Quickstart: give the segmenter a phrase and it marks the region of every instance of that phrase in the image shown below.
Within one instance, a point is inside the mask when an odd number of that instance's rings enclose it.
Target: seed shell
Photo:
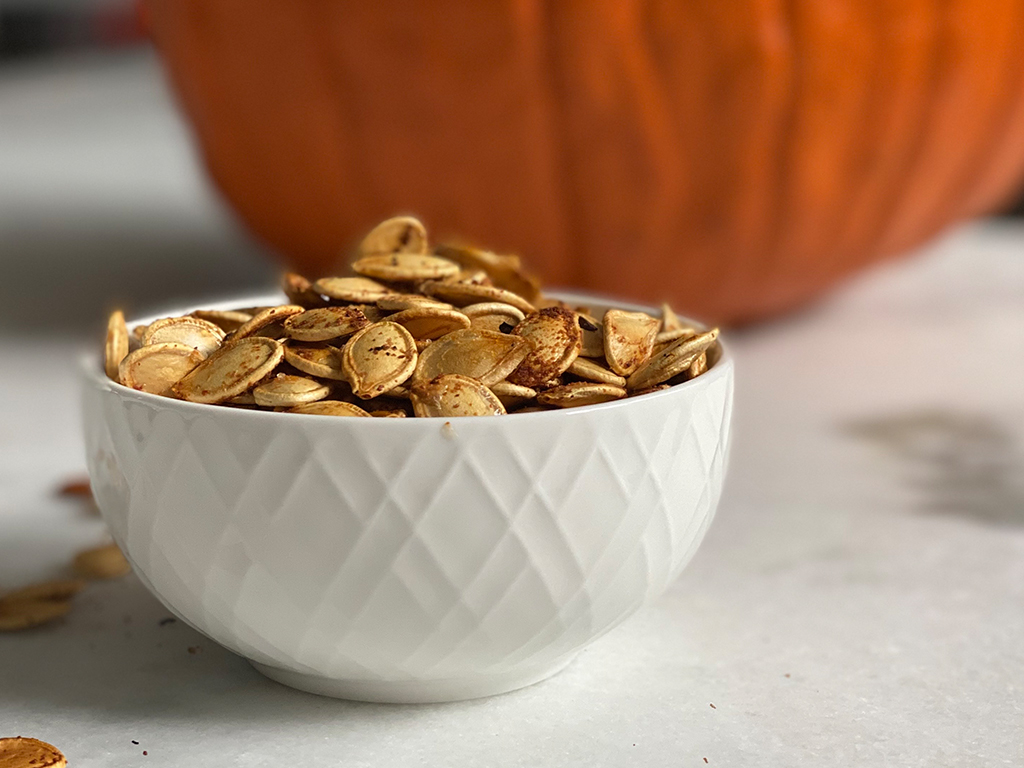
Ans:
[[[330,393],[330,386],[310,378],[279,373],[253,389],[252,394],[255,404],[267,407],[293,407],[321,400],[327,397]]]
[[[584,357],[577,357],[566,371],[582,379],[594,382],[607,384],[619,387],[625,387],[626,379],[594,361]]]
[[[537,391],[532,388],[510,383],[507,381],[500,381],[488,387],[507,409],[513,408],[528,401],[533,400],[537,395]]]
[[[470,319],[463,313],[453,308],[449,309],[426,305],[418,306],[388,316],[388,321],[402,325],[417,341],[424,340],[432,340],[461,329],[470,327]]]
[[[119,381],[119,367],[122,361],[129,354],[129,338],[123,311],[117,310],[109,316],[105,345],[105,373],[112,380]]]
[[[449,333],[434,341],[421,353],[415,374],[415,381],[427,382],[445,374],[457,374],[473,378],[488,386],[504,379],[523,361],[532,348],[531,342],[511,335],[469,328]]]
[[[582,335],[580,356],[591,358],[604,358],[605,354],[604,345],[604,331],[603,322],[586,313],[577,313]]]
[[[363,328],[351,338],[342,351],[342,367],[355,395],[365,400],[381,394],[402,383],[412,375],[417,363],[417,350],[415,340],[403,326],[386,320]]]
[[[57,748],[45,742],[35,739],[20,736],[16,737],[0,738],[0,768],[64,768],[67,764],[65,757]]]
[[[197,317],[185,316],[164,318],[153,322],[147,327],[142,340],[143,345],[148,345],[167,342],[177,342],[196,349],[205,358],[219,347],[225,336],[223,329],[211,322]]]
[[[461,311],[470,319],[472,327],[481,330],[509,332],[502,330],[502,326],[507,325],[513,327],[523,320],[525,316],[521,310],[509,304],[498,302],[482,302],[465,306]]]
[[[379,280],[392,281],[415,281],[433,279],[441,279],[458,275],[460,271],[459,265],[446,259],[431,255],[407,253],[392,253],[368,255],[356,260],[352,265],[352,270],[361,275]]]
[[[77,554],[73,562],[73,569],[82,577],[92,579],[105,579],[121,577],[131,572],[131,567],[121,551],[116,544],[111,543],[106,545],[86,550]]]
[[[262,332],[276,324],[285,322],[287,318],[305,312],[304,307],[297,305],[279,305],[262,310],[254,314],[252,318],[237,329],[227,339],[233,341],[264,334]]]
[[[659,320],[643,312],[629,312],[622,310],[612,309],[607,311],[603,319],[605,356],[611,370],[622,376],[629,376],[651,357],[655,340],[660,324]]]
[[[518,367],[507,378],[511,383],[534,387],[543,384],[565,372],[577,357],[581,348],[582,335],[575,313],[560,307],[549,307],[528,315],[510,334],[532,341],[533,348]]]
[[[199,351],[187,345],[176,342],[165,342],[141,347],[124,358],[119,367],[120,382],[125,386],[135,390],[165,396],[171,396],[173,386],[193,370],[203,361],[204,357]]]
[[[205,403],[220,403],[246,392],[268,375],[283,360],[284,346],[274,339],[258,336],[253,336],[227,342],[174,386],[173,391],[181,398],[192,402]]]
[[[566,408],[595,404],[620,399],[626,396],[626,392],[624,388],[608,384],[585,382],[574,382],[542,391],[537,396],[538,403]]]
[[[697,336],[678,340],[651,358],[631,375],[627,378],[627,389],[634,390],[646,388],[666,381],[680,373],[689,369],[696,357],[707,350],[717,338],[719,332],[716,328]]]
[[[371,416],[368,412],[356,405],[347,402],[335,400],[323,400],[299,406],[289,409],[289,413],[300,414],[338,416],[365,417]]]
[[[399,216],[385,220],[372,229],[364,238],[359,247],[359,251],[361,255],[402,253],[417,254],[425,254],[427,250],[427,234],[424,225],[416,218],[409,216]]]
[[[235,330],[252,318],[252,314],[233,310],[196,310],[190,313],[190,316],[210,322],[217,326],[227,334]]]
[[[499,302],[509,304],[526,314],[536,311],[534,306],[524,298],[507,290],[493,286],[481,285],[473,283],[460,282],[426,281],[421,287],[425,293],[458,306],[484,302]]]
[[[447,418],[469,416],[486,416],[503,415],[507,412],[501,402],[490,389],[475,379],[457,374],[446,374],[425,383],[418,384],[412,388],[412,403],[416,417],[440,417]]]
[[[365,303],[372,304],[395,291],[374,280],[364,277],[328,277],[317,280],[313,285],[315,291],[334,300],[356,303]]]
[[[311,342],[325,341],[339,338],[349,335],[362,328],[368,326],[370,322],[361,308],[354,306],[344,306],[342,307],[328,307],[311,309],[288,317],[283,322],[284,331],[292,338],[300,341]]]
[[[286,272],[281,279],[281,288],[291,304],[309,308],[324,307],[326,303],[320,294],[313,288],[313,284],[305,277],[296,273]]]

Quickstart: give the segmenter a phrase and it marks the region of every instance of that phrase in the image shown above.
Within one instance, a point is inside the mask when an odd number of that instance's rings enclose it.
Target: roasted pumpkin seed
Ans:
[[[717,328],[694,337],[680,339],[652,357],[631,375],[627,378],[627,388],[631,390],[646,388],[664,382],[682,372],[688,370],[696,357],[707,350],[715,341],[718,335]]]
[[[328,307],[311,309],[288,317],[283,322],[284,331],[293,339],[306,342],[315,342],[331,340],[347,336],[371,323],[361,308],[354,306]]]
[[[518,367],[507,378],[512,383],[526,386],[535,387],[561,375],[577,357],[581,347],[582,335],[575,313],[560,307],[549,307],[530,314],[516,326],[511,335],[529,340],[534,347]]]
[[[252,392],[254,403],[261,406],[276,407],[293,407],[321,400],[327,397],[331,390],[330,386],[310,378],[279,373],[255,387]]]
[[[416,384],[411,391],[413,408],[417,417],[441,417],[445,418],[469,416],[487,416],[502,415],[507,412],[501,402],[490,389],[474,378],[457,374],[448,374],[439,376],[428,382]]]
[[[603,320],[605,355],[610,368],[616,373],[623,376],[629,376],[651,357],[654,343],[660,324],[659,320],[643,312],[629,312],[623,310],[611,309],[606,312]]]
[[[165,318],[155,321],[148,326],[141,341],[145,345],[168,342],[177,342],[193,348],[206,357],[218,348],[225,337],[225,332],[217,325],[209,321],[195,317],[186,316]]]
[[[342,367],[355,395],[365,400],[384,393],[401,384],[412,375],[417,363],[417,351],[415,341],[411,335],[403,326],[386,320],[369,326],[354,334],[342,351]]]
[[[115,381],[119,381],[119,367],[122,361],[129,353],[129,338],[124,316],[120,309],[109,316],[105,345],[105,360],[104,364],[106,376]]]
[[[468,305],[462,308],[462,312],[470,319],[472,327],[479,330],[498,331],[506,333],[525,318],[524,312],[512,305],[500,302],[483,302]],[[502,326],[509,326],[509,330],[504,330]]]
[[[158,395],[171,396],[172,387],[202,362],[205,357],[193,347],[177,342],[165,342],[141,347],[124,358],[119,367],[119,378],[121,383],[132,389]]]
[[[425,382],[447,374],[457,374],[473,378],[488,386],[504,379],[517,368],[532,349],[530,341],[511,335],[469,328],[452,332],[434,341],[421,353],[415,374],[415,381]]]
[[[470,319],[463,313],[453,308],[447,309],[426,305],[401,311],[389,316],[386,320],[404,326],[416,340],[433,340],[457,330],[470,327]]]
[[[368,255],[356,260],[352,265],[352,270],[363,276],[386,281],[414,281],[445,278],[457,276],[460,271],[459,265],[444,258],[422,254],[406,253],[391,253]]]
[[[537,396],[538,403],[545,405],[552,405],[563,408],[577,407],[605,402],[622,398],[626,396],[626,392],[624,388],[608,384],[585,382],[575,382],[539,392]]]
[[[239,395],[253,387],[272,371],[283,358],[284,348],[280,342],[260,335],[236,340],[228,341],[172,387],[174,393],[185,400],[202,403],[221,403]]]
[[[334,300],[356,303],[373,303],[395,291],[374,280],[364,277],[328,277],[317,280],[313,285],[315,291]]]
[[[298,406],[290,409],[288,413],[300,414],[339,416],[370,417],[369,413],[358,406],[347,402],[335,400],[322,400],[320,401]]]
[[[385,220],[372,229],[364,238],[359,247],[359,251],[362,255],[403,253],[416,254],[425,254],[427,250],[427,235],[425,227],[418,219],[410,216],[399,216]]]

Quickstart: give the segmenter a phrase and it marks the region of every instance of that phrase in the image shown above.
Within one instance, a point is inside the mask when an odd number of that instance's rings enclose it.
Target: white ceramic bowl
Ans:
[[[726,470],[734,365],[727,352],[705,375],[661,392],[596,406],[495,418],[431,419],[364,419],[270,413],[195,404],[133,391],[106,379],[95,356],[85,364],[84,419],[89,471],[96,497],[114,537],[145,584],[178,617],[282,683],[312,692],[352,699],[394,702],[447,701],[501,693],[542,680],[564,667],[576,653],[661,593],[690,559],[712,519]],[[267,304],[262,296],[223,303],[230,306]]]

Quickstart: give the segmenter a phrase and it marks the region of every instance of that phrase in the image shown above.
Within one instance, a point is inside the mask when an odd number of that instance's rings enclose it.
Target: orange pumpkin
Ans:
[[[718,320],[745,320],[796,307],[860,266],[909,249],[951,223],[990,209],[1015,189],[1024,168],[1024,7],[1020,0],[750,0],[735,2],[672,0],[293,0],[253,5],[249,0],[146,0],[149,25],[199,139],[213,177],[250,226],[298,268],[317,275],[332,269],[342,252],[375,222],[398,212],[418,213],[436,235],[455,235],[522,254],[553,282],[650,300],[668,299],[688,312]]]

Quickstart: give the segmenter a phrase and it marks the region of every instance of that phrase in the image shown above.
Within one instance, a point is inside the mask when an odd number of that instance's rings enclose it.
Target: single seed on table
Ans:
[[[253,387],[271,372],[283,360],[284,348],[280,342],[264,337],[254,336],[226,342],[223,346],[203,361],[173,387],[173,392],[186,401],[204,403],[220,403],[239,395]]]
[[[122,360],[129,354],[129,340],[127,328],[123,313],[119,310],[112,313],[109,317],[105,345],[105,374],[112,380],[119,381],[119,367]]]
[[[120,382],[125,386],[135,390],[159,395],[170,396],[173,386],[199,365],[205,357],[194,348],[177,342],[165,342],[141,347],[124,358],[119,367]]]
[[[252,318],[238,328],[228,336],[227,340],[234,341],[258,335],[262,331],[277,323],[283,323],[287,318],[307,311],[300,305],[280,305],[267,308],[254,314]]]
[[[582,334],[575,313],[560,307],[549,307],[528,315],[512,332],[512,336],[528,339],[534,347],[518,367],[507,378],[512,383],[531,387],[535,387],[561,375],[577,357],[581,348]]]
[[[17,589],[0,596],[0,604],[5,605],[22,602],[66,601],[81,591],[86,585],[85,581],[78,579],[60,579],[41,582]]]
[[[360,407],[348,402],[333,400],[323,400],[291,408],[288,412],[295,414],[361,417],[370,417],[369,413]]]
[[[432,342],[420,355],[414,377],[416,382],[426,382],[444,374],[457,374],[473,378],[488,386],[504,379],[522,362],[532,348],[531,343],[515,336],[469,328],[452,332]]]
[[[719,332],[716,328],[697,336],[678,340],[652,357],[631,375],[627,378],[627,388],[631,390],[641,389],[662,383],[689,369],[696,357],[707,350],[717,338]]]
[[[278,373],[267,381],[255,387],[252,392],[255,404],[267,407],[293,407],[325,399],[330,393],[330,386],[310,378]]]
[[[194,317],[185,316],[163,318],[155,321],[148,326],[142,338],[143,346],[167,342],[177,342],[193,348],[200,352],[204,358],[217,349],[225,338],[225,332],[217,325],[209,321]]]
[[[381,394],[402,383],[411,376],[417,365],[417,352],[415,340],[403,326],[386,320],[366,327],[353,335],[342,351],[342,367],[355,395],[365,400]]]
[[[36,739],[18,736],[14,737],[0,738],[0,768],[64,768],[67,764],[65,757],[57,748],[50,744]]]
[[[486,416],[503,415],[507,412],[501,402],[490,389],[474,378],[457,374],[448,374],[439,376],[428,382],[415,384],[412,390],[412,402],[416,417],[441,417],[446,418],[468,416]]]
[[[403,325],[416,340],[432,340],[457,330],[470,327],[470,319],[463,313],[453,308],[449,309],[425,305],[401,311],[387,317],[387,321]]]
[[[416,218],[409,216],[399,216],[385,220],[373,228],[364,238],[358,248],[361,255],[402,253],[417,254],[425,254],[427,250],[427,234],[424,225]]]
[[[66,601],[48,601],[24,601],[6,602],[0,601],[0,631],[18,631],[32,628],[50,622],[67,614],[70,610],[70,603]]]
[[[77,554],[73,562],[73,567],[76,573],[86,578],[93,579],[103,579],[116,578],[126,575],[131,571],[131,567],[121,551],[116,544],[112,543],[83,551]]]
[[[631,312],[615,309],[611,309],[606,312],[603,320],[604,330],[604,346],[605,356],[611,370],[622,376],[629,376],[651,357],[655,340],[660,324],[659,320],[643,312]]]
[[[352,263],[352,270],[361,275],[379,280],[394,281],[412,281],[453,277],[459,274],[460,268],[458,264],[443,258],[422,254],[398,253],[365,255]]]
[[[287,317],[283,324],[284,331],[290,337],[299,341],[312,342],[325,341],[347,336],[371,323],[361,308],[353,306],[343,307],[331,307],[315,308]]]
[[[341,349],[327,344],[307,345],[300,345],[289,343],[284,346],[284,360],[298,370],[309,375],[338,381],[345,380],[346,376],[341,364]]]
[[[625,388],[626,379],[594,361],[584,357],[577,357],[566,372],[592,382],[602,383]]]
[[[608,384],[585,382],[574,382],[539,392],[536,400],[543,405],[553,405],[564,408],[575,407],[600,403],[623,398],[627,395],[624,388]]]
[[[313,287],[318,293],[335,300],[342,301],[371,304],[392,293],[392,289],[374,280],[364,277],[326,277],[314,282]]]

